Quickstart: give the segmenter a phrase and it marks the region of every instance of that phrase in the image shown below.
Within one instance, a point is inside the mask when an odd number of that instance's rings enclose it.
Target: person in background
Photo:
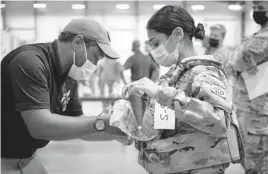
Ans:
[[[36,153],[37,150],[46,146],[51,140],[58,141],[77,139],[91,140],[95,135],[104,140],[114,140],[123,141],[127,140],[127,136],[118,129],[109,125],[110,118],[110,114],[102,114],[99,116],[83,116],[82,106],[78,99],[77,82],[88,78],[91,74],[95,72],[97,62],[105,56],[115,60],[120,56],[111,48],[109,34],[98,22],[87,18],[77,18],[70,21],[65,27],[56,40],[48,43],[37,43],[22,46],[12,51],[4,57],[1,63],[1,100],[1,173],[6,174],[16,174],[20,173],[31,174],[45,174],[47,173],[44,167],[38,159]]]
[[[79,83],[80,88],[78,87],[79,90],[82,90],[78,92],[81,92],[82,96],[80,97],[88,97],[86,96],[96,97],[96,91],[95,87],[97,74],[95,71],[94,73],[90,75],[87,79],[79,81],[78,83]],[[90,92],[87,92],[89,91],[85,89],[87,88],[90,89]]]
[[[151,58],[146,55],[143,54],[140,49],[140,41],[136,40],[134,40],[132,44],[132,50],[134,54],[130,57],[127,60],[124,65],[124,70],[130,69],[131,71],[131,81],[136,81],[144,77],[148,77],[149,78],[151,74],[157,74],[154,72],[158,70],[152,67],[156,65],[152,64]],[[135,115],[139,124],[141,124],[145,108],[145,104],[143,100],[139,97],[133,95],[129,97],[130,101]]]
[[[202,43],[202,47],[205,49],[204,53],[206,56],[209,52],[210,47],[209,40],[209,36],[205,36],[201,43]]]
[[[97,65],[97,72],[99,79],[99,84],[101,95],[104,95],[105,91],[104,92],[106,84],[108,86],[109,96],[111,97],[113,94],[114,89],[114,85],[119,82],[120,82],[120,78],[122,80],[125,85],[126,83],[126,81],[123,72],[124,69],[122,65],[121,65],[119,61],[110,59],[108,58],[103,58],[105,59],[100,60]]]
[[[160,73],[160,68],[159,64],[157,64],[153,58],[150,53],[150,51],[152,47],[151,48],[150,43],[149,41],[145,41],[145,52],[146,52],[148,57],[150,58],[151,62],[149,77],[149,79],[150,79],[155,82],[159,79]]]
[[[223,46],[223,42],[226,34],[226,30],[224,26],[220,24],[215,24],[210,27],[210,34],[208,39],[209,47],[206,52],[206,54],[211,55],[213,55],[215,59],[222,63],[225,69],[226,69],[227,66],[226,66],[229,60],[229,56],[230,52],[229,49]],[[227,80],[229,76],[227,73]]]
[[[106,97],[105,94],[105,88],[107,84],[108,90],[108,98],[111,97],[115,97],[116,95],[115,93],[117,89],[115,89],[117,83],[119,83],[121,79],[125,85],[126,83],[126,81],[123,72],[124,69],[120,62],[116,60],[112,60],[108,58],[103,58],[105,59],[100,60],[97,65],[97,75],[99,80],[98,84],[99,84],[100,93],[101,97]],[[106,109],[113,105],[114,101],[115,100],[103,100],[102,104],[104,109]]]
[[[249,95],[250,91],[247,90],[245,82],[246,79],[243,78],[242,73],[247,72],[253,79],[258,71],[257,66],[264,63],[268,63],[268,1],[253,1],[253,18],[255,22],[261,26],[261,29],[252,36],[245,38],[243,41],[235,51],[231,53],[230,63],[227,64],[231,67],[233,71],[232,73],[234,77],[233,86],[233,102],[240,125],[242,129],[245,146],[245,159],[242,166],[245,168],[246,174],[268,174],[268,93],[264,92],[259,96],[250,100]],[[256,79],[259,81],[267,81],[267,79]],[[262,89],[266,89],[268,85],[266,84]]]
[[[213,55],[215,59],[216,60],[222,63],[226,74],[229,86],[229,91],[230,98],[232,95],[232,88],[233,80],[230,69],[228,69],[229,66],[227,65],[229,61],[230,57],[230,50],[222,45],[226,34],[226,30],[224,26],[220,24],[215,24],[210,27],[210,34],[208,38],[208,42],[209,46],[206,51],[205,54],[209,55]]]

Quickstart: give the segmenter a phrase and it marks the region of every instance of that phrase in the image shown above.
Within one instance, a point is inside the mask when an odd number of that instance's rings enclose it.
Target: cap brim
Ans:
[[[118,59],[119,58],[119,54],[113,49],[112,50],[111,46],[106,44],[97,42],[98,45],[108,58],[114,59]]]

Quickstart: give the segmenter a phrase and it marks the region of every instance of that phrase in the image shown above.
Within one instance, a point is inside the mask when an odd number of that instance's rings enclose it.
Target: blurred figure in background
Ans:
[[[148,56],[151,61],[150,71],[149,73],[149,77],[152,81],[156,82],[159,78],[160,74],[160,70],[158,69],[160,69],[159,64],[158,65],[152,57],[150,53],[151,47],[149,41],[145,41],[145,52],[146,52]]]
[[[126,83],[126,81],[123,74],[123,67],[120,63],[119,61],[106,58],[100,60],[97,65],[97,72],[99,79],[99,84],[101,95],[104,95],[105,91],[105,86],[108,85],[109,97],[114,95],[113,93],[114,89],[114,85],[117,83],[120,83],[120,79],[122,80],[125,85]]]
[[[126,84],[126,81],[124,77],[123,71],[123,67],[120,63],[120,62],[116,60],[112,60],[108,58],[103,58],[105,59],[100,60],[97,65],[97,73],[99,78],[99,82],[100,96],[103,97],[107,97],[105,94],[106,94],[105,88],[107,85],[108,89],[108,97],[113,97],[117,96],[114,90],[116,88],[116,84],[120,83],[120,79],[122,79],[123,83]],[[104,100],[102,103],[104,109],[110,106],[112,106],[114,101],[112,100]]]
[[[150,78],[150,75],[153,75],[155,70],[154,68],[151,68],[156,65],[153,65],[150,57],[146,55],[143,54],[140,49],[140,41],[136,40],[134,40],[132,44],[132,50],[134,53],[134,55],[133,55],[129,58],[128,59],[124,65],[125,70],[130,69],[131,71],[131,81],[136,81],[144,77],[146,77]],[[143,123],[142,122],[142,118],[145,108],[145,102],[139,97],[133,95],[128,99],[130,99],[133,110],[139,124]]]
[[[94,73],[90,75],[87,79],[79,81],[79,95],[80,93],[79,97],[85,97],[89,96],[94,97],[97,95],[95,87],[96,82],[97,78],[95,77],[97,77],[97,73],[95,71]]]
[[[206,52],[206,54],[211,55],[213,55],[215,59],[223,63],[224,68],[226,69],[226,65],[229,59],[229,56],[230,52],[227,48],[223,46],[223,42],[226,34],[226,30],[224,26],[220,24],[217,24],[210,27],[210,35],[208,39],[209,47]],[[227,75],[227,79],[229,76],[230,75]]]
[[[239,122],[241,126],[244,138],[246,155],[243,165],[246,171],[246,174],[268,174],[268,93],[264,92],[259,96],[250,100],[248,95],[252,92],[247,90],[245,81],[247,80],[242,75],[243,72],[248,72],[252,79],[257,77],[255,76],[258,72],[257,66],[268,62],[268,1],[253,1],[253,18],[255,22],[261,26],[261,30],[254,34],[254,35],[243,40],[242,44],[231,54],[230,65],[232,65],[234,78],[233,97],[233,102]],[[267,81],[267,79],[258,79],[256,81]],[[267,84],[262,88],[267,90]]]
[[[205,36],[203,40],[202,41],[202,47],[206,48],[205,49],[204,55],[205,54],[206,56],[209,52],[210,47],[209,40],[209,36]]]

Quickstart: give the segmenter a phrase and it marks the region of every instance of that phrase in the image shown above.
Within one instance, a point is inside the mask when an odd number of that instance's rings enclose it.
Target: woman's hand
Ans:
[[[145,93],[152,98],[155,98],[157,95],[159,86],[156,84],[151,80],[146,77],[143,78],[137,81],[127,84],[123,89],[123,97],[129,96],[132,95],[142,96]]]

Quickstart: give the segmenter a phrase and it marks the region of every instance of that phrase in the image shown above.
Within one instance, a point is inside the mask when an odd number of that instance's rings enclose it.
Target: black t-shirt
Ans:
[[[57,50],[57,43],[56,40],[51,43],[41,43],[22,46],[12,51],[4,57],[1,63],[1,92],[2,96],[1,109],[1,143],[2,157],[9,158],[23,158],[30,157],[39,148],[43,147],[48,144],[48,140],[35,139],[31,136],[19,111],[37,109],[48,109],[53,113],[69,116],[78,116],[83,114],[81,105],[78,99],[77,86],[77,82],[68,77],[67,73],[63,74],[60,73],[59,58]]]

